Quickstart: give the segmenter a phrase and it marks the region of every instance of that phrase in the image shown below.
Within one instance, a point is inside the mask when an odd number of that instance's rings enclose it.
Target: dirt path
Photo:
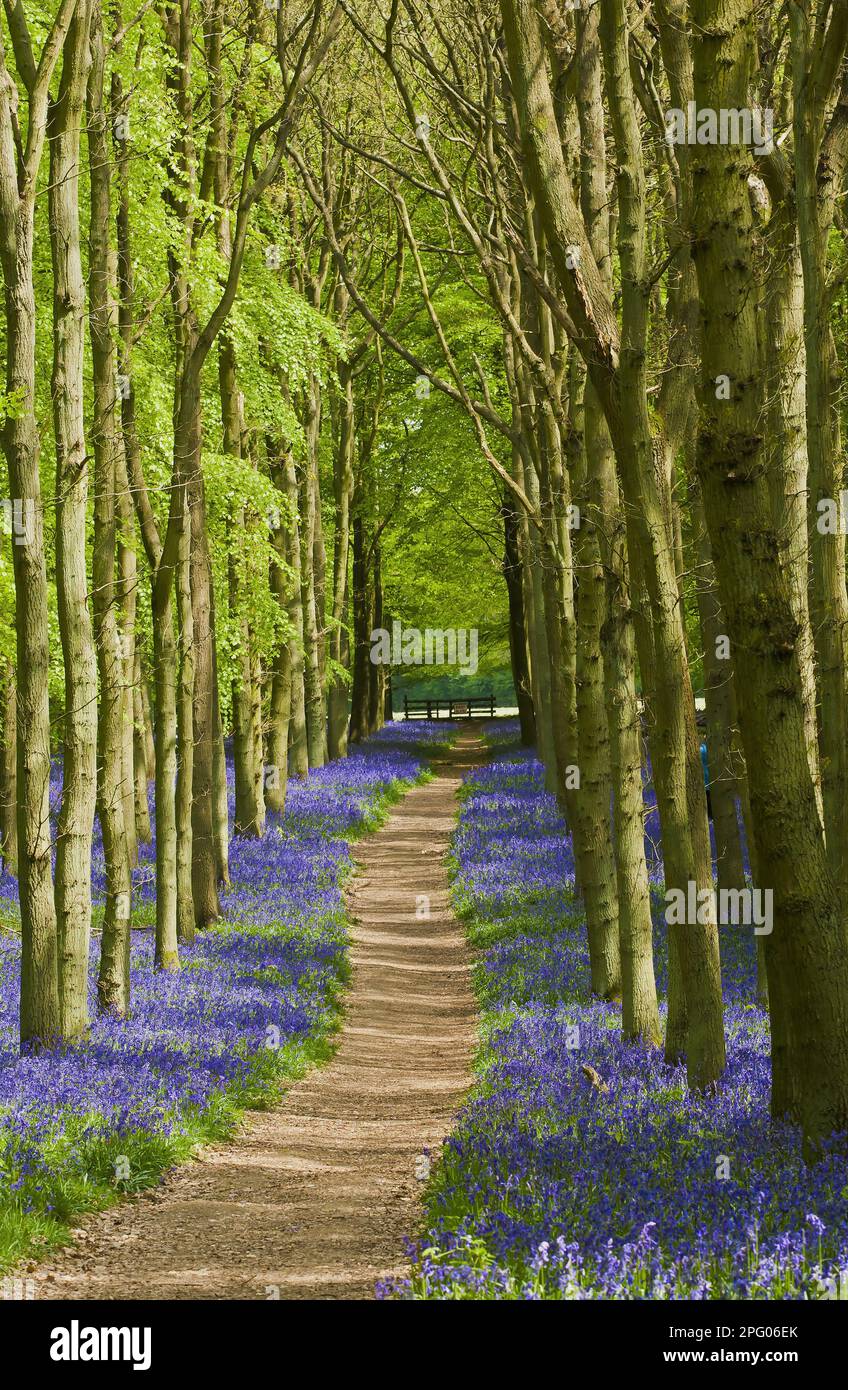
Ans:
[[[419,1223],[416,1159],[426,1147],[437,1150],[469,1084],[477,1018],[469,980],[470,957],[461,928],[450,911],[444,858],[456,813],[455,795],[464,770],[481,760],[482,746],[471,731],[434,768],[434,781],[410,791],[385,826],[356,847],[360,869],[348,888],[353,973],[339,1049],[328,1066],[310,1072],[273,1112],[252,1114],[237,1142],[205,1149],[199,1160],[176,1171],[162,1186],[84,1221],[77,1243],[55,1257],[51,1267],[34,1272],[37,1298],[74,1299],[372,1298],[376,1279],[404,1270],[403,1240]],[[423,894],[429,899],[429,920],[420,917]]]

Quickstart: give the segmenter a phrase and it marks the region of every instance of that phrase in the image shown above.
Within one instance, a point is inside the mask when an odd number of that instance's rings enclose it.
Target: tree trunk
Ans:
[[[532,600],[528,614],[534,708],[538,741],[537,752],[545,768],[545,788],[555,794],[559,789],[555,733],[553,724],[552,673],[556,665],[554,655],[549,649],[550,636],[546,619],[544,584],[546,569],[541,539],[533,526],[527,529],[526,561],[528,573],[528,585]],[[531,461],[525,460],[523,472],[523,487],[531,502],[538,503],[539,487]],[[566,755],[564,763],[570,761]]]
[[[326,736],[323,693],[321,685],[319,626],[324,624],[318,612],[315,568],[316,528],[321,524],[317,509],[317,451],[320,422],[320,397],[318,383],[312,379],[306,394],[304,429],[306,440],[306,453],[300,484],[301,543],[300,547],[304,656],[304,695],[309,768],[323,767]]]
[[[272,673],[268,737],[268,753],[269,767],[265,782],[265,797],[268,808],[280,814],[284,813],[288,778],[288,753],[292,700],[292,642],[284,639],[279,645]],[[272,563],[270,569],[270,587],[283,615],[288,615],[287,578],[281,566],[286,560],[286,534],[283,526],[274,528],[273,543],[281,564]],[[281,475],[284,464],[272,469],[275,484],[279,487],[285,482]]]
[[[192,835],[192,890],[196,928],[206,928],[221,915],[218,893],[218,858],[213,813],[214,747],[216,731],[213,688],[215,675],[211,561],[206,520],[205,489],[198,458],[189,488],[190,532],[191,536],[190,557],[194,680],[193,703],[193,763],[191,813]]]
[[[771,347],[766,364],[768,474],[771,485],[773,515],[787,560],[798,630],[796,647],[804,695],[805,722],[808,756],[822,824],[824,819],[817,711],[815,644],[810,617],[810,547],[808,529],[808,436],[806,418],[806,357],[804,335],[804,284],[795,203],[787,186],[771,189],[775,207],[769,223],[769,240],[772,251],[771,271],[766,288],[767,333]]]
[[[587,529],[587,564],[601,566],[605,594],[597,596],[601,622],[598,636],[603,663],[603,693],[609,737],[609,756],[613,793],[614,839],[621,976],[623,1036],[658,1045],[661,1035],[654,969],[649,880],[645,853],[641,730],[636,691],[636,651],[625,524],[610,435],[592,381],[586,381],[583,404],[583,432],[586,461],[585,497],[581,500],[581,530]],[[612,282],[609,208],[598,9],[593,7],[582,16],[577,27],[578,50],[577,113],[580,135],[580,202],[591,248],[608,289]],[[584,547],[578,536],[574,555]]]
[[[177,669],[178,651],[174,633],[173,588],[175,562],[164,553],[145,487],[136,422],[132,364],[135,335],[134,258],[130,219],[128,141],[116,142],[116,182],[118,187],[117,232],[120,348],[120,368],[130,389],[122,393],[121,415],[127,473],[150,572],[153,652],[154,709],[151,721],[148,692],[140,662],[138,673],[138,737],[145,742],[145,774],[153,773],[155,782],[156,856],[156,883],[155,969],[175,970],[179,968],[177,936],[177,830],[176,807],[177,758]],[[120,114],[126,106],[118,74],[112,74],[112,110]],[[146,802],[147,792],[139,786],[139,758],[136,762],[136,803],[143,819],[142,797]]]
[[[240,631],[237,674],[232,683],[233,749],[235,792],[235,809],[234,830],[236,834],[254,837],[259,835],[259,820],[255,794],[256,788],[256,771],[254,763],[254,740],[253,735],[250,642],[247,620],[243,618],[239,625]],[[233,556],[230,563],[231,571],[239,564],[239,557]],[[231,586],[231,599],[236,592]]]
[[[155,755],[156,853],[156,917],[155,968],[171,970],[179,968],[177,936],[177,825],[176,802],[177,767],[177,671],[178,653],[174,633],[171,588],[163,583],[163,576],[157,573],[153,594],[154,676],[155,690],[154,723]]]
[[[385,705],[386,675],[388,667],[384,664],[375,664],[369,660],[368,667],[367,731],[369,737],[375,733],[383,726]],[[375,540],[370,546],[372,583],[371,592],[373,596],[373,626],[379,629],[385,627],[383,604],[381,562],[381,553],[379,541]]]
[[[305,706],[304,671],[304,621],[302,601],[302,570],[300,532],[298,521],[298,482],[293,456],[290,450],[286,450],[283,460],[281,474],[292,520],[288,549],[288,559],[292,574],[288,603],[288,616],[293,635],[289,644],[291,664],[291,706],[289,736],[289,769],[292,776],[299,778],[306,777],[309,768]]]
[[[138,573],[134,531],[134,514],[121,438],[116,438],[114,446],[116,481],[116,510],[118,521],[118,595],[121,609],[119,639],[121,647],[122,709],[122,793],[128,857],[131,868],[138,863],[138,841],[148,842],[150,838],[149,812],[145,796],[143,806],[137,803],[135,714],[136,642],[135,626],[136,622]],[[111,364],[114,371],[116,365],[113,351]]]
[[[147,678],[142,664],[140,675],[141,679],[140,700],[142,719],[142,729],[145,747],[145,759],[149,783],[155,779],[155,765],[156,757],[154,724]]]
[[[130,1006],[130,935],[131,889],[130,848],[127,836],[124,752],[125,674],[123,634],[118,620],[118,597],[115,586],[117,462],[119,443],[116,418],[115,359],[111,328],[109,252],[110,232],[110,170],[104,90],[105,54],[99,5],[92,22],[92,61],[87,104],[91,195],[89,252],[89,308],[94,400],[92,430],[94,469],[93,619],[100,687],[97,734],[98,768],[97,796],[106,871],[106,889],[97,998],[102,1010],[127,1018]],[[129,818],[134,830],[135,818],[130,779]]]
[[[177,843],[176,850],[177,880],[177,935],[179,940],[189,943],[194,939],[195,919],[192,877],[193,847],[193,816],[192,812],[194,747],[193,726],[194,689],[195,683],[193,621],[194,616],[191,588],[191,522],[187,503],[184,515],[179,557],[176,574],[176,589],[179,635],[179,667],[177,709],[177,769],[175,797]]]
[[[231,684],[235,802],[234,831],[240,835],[254,837],[261,834],[259,809],[256,800],[256,773],[252,724],[252,706],[253,700],[249,625],[247,609],[246,587],[242,582],[242,572],[248,561],[244,525],[244,510],[240,507],[233,516],[228,539],[228,581],[230,612],[237,625],[239,637],[236,674]],[[223,429],[223,452],[233,457],[242,458],[243,421],[238,392],[235,352],[230,336],[222,335],[218,347],[219,383]]]
[[[125,824],[128,830],[132,820],[127,796],[133,797],[136,842],[149,843],[152,838],[147,784],[154,776],[154,740],[146,685],[134,627],[138,573],[134,542],[134,488],[142,475],[140,449],[136,425],[134,394],[131,390],[135,331],[134,314],[134,276],[130,224],[129,165],[129,141],[114,139],[115,181],[118,193],[116,224],[117,255],[118,353],[119,370],[130,389],[121,393],[120,409],[123,449],[115,458],[118,472],[119,566],[124,607],[125,713],[124,775],[130,785],[125,789]],[[119,73],[112,71],[110,101],[112,118],[128,115],[128,110]],[[136,862],[137,854],[131,851],[131,862]]]
[[[214,721],[213,740],[213,806],[216,872],[218,884],[224,887],[230,886],[229,859],[229,812],[225,744],[219,697],[217,646],[213,640],[212,650],[213,662],[213,717]],[[212,591],[213,617],[213,633],[216,629],[214,614],[214,585]]]
[[[511,670],[518,708],[521,745],[531,747],[536,741],[535,719],[530,682],[529,654],[522,582],[521,578],[520,525],[511,496],[505,488],[501,510],[504,526],[504,544],[503,573],[507,588],[509,612],[509,635]]]
[[[736,719],[736,707],[733,680],[733,665],[724,647],[728,641],[723,617],[716,590],[712,557],[699,492],[695,483],[690,489],[690,502],[698,567],[696,590],[702,640],[707,731],[706,738],[709,786],[715,837],[718,890],[742,888],[746,885],[736,802],[737,788],[732,742]]]
[[[349,648],[344,629],[348,605],[348,581],[350,538],[350,511],[353,492],[353,471],[355,440],[353,381],[348,363],[340,360],[338,367],[339,388],[334,463],[334,492],[335,516],[333,567],[333,601],[329,639],[329,656],[336,667],[343,667]],[[343,757],[347,755],[348,684],[335,668],[329,678],[327,727],[328,753],[330,759]]]
[[[263,675],[261,659],[252,628],[249,628],[249,641],[251,653],[251,729],[253,745],[254,785],[254,798],[257,810],[259,836],[264,835],[266,811],[265,798],[265,753],[263,707]]]
[[[636,647],[629,587],[626,535],[608,433],[591,386],[587,387],[586,428],[590,504],[601,518],[598,534],[604,563],[606,592],[606,614],[601,630],[607,722],[610,733],[622,988],[622,1029],[624,1036],[658,1045],[661,1036],[653,958],[653,934],[648,873],[645,853],[642,772],[642,740],[635,679]]]
[[[313,568],[315,599],[316,629],[318,673],[318,686],[321,696],[321,717],[322,763],[327,763],[328,757],[327,708],[327,647],[326,594],[326,569],[327,565],[323,526],[323,520],[317,446],[316,440],[315,468],[313,478],[315,501],[313,541]]]
[[[576,639],[575,669],[578,754],[580,781],[574,812],[575,842],[581,846],[580,880],[590,929],[595,939],[595,953],[604,968],[593,968],[593,991],[604,998],[618,998],[622,990],[617,867],[613,850],[611,816],[612,788],[611,752],[605,700],[605,680],[601,635],[605,606],[605,582],[597,531],[598,514],[588,506],[588,473],[585,447],[573,450],[572,492],[580,510],[581,525],[575,531],[573,545]],[[576,372],[572,372],[572,390],[575,398],[580,390]],[[585,428],[576,437],[585,439]]]
[[[826,847],[831,872],[844,898],[848,887],[848,590],[846,586],[845,518],[842,503],[844,464],[841,437],[841,378],[829,313],[828,246],[837,200],[842,194],[845,158],[838,146],[823,153],[825,118],[833,92],[823,89],[821,76],[814,77],[812,69],[820,68],[817,51],[811,52],[811,18],[807,7],[794,5],[789,13],[793,91],[794,162],[798,232],[803,275],[807,423],[809,547],[812,564],[809,602],[818,678],[818,717],[821,778]],[[819,505],[823,498],[836,504],[840,524],[834,529],[822,527]],[[838,20],[830,26],[828,42],[838,33],[841,53],[845,53],[845,33]],[[831,82],[839,82],[840,63],[833,61]],[[816,35],[823,21],[817,12]]]
[[[17,831],[17,779],[16,756],[17,726],[17,698],[16,683],[13,669],[10,663],[6,668],[2,691],[2,746],[0,750],[0,851],[5,871],[18,875]]]
[[[519,523],[523,602],[528,643],[530,687],[534,716],[537,755],[543,765],[546,789],[554,793],[561,791],[552,706],[552,668],[556,667],[555,654],[549,651],[548,621],[545,612],[541,541],[536,526],[529,523],[526,513],[522,511]],[[513,421],[520,422],[525,447],[512,446],[512,477],[524,490],[530,503],[539,509],[539,481],[533,458],[538,455],[542,433],[537,416],[535,397],[511,335],[505,335],[505,363],[510,392]],[[524,331],[538,343],[538,322],[534,294],[527,293],[525,279],[521,301]],[[560,763],[565,766],[569,760],[566,749],[560,748]],[[557,606],[551,590],[551,615]],[[560,797],[561,808],[566,812],[565,801]]]
[[[362,491],[361,486],[357,486],[353,510],[353,528],[352,597],[354,646],[353,657],[353,677],[349,733],[351,742],[359,743],[367,739],[369,733],[368,720],[372,618],[372,599],[369,570],[367,563]]]
[[[148,772],[146,728],[147,723],[143,685],[144,680],[140,652],[137,644],[135,654],[134,679],[132,687],[133,705],[133,762],[134,804],[137,839],[142,843],[150,843],[152,839],[148,794],[148,783],[152,778],[153,767]]]
[[[13,514],[12,544],[16,602],[17,754],[17,819],[22,948],[20,998],[20,1035],[22,1048],[48,1047],[60,1036],[57,933],[52,877],[49,784],[50,775],[49,646],[48,598],[39,463],[40,444],[35,412],[35,307],[33,283],[33,235],[34,187],[19,202],[14,160],[3,137],[0,206],[6,321],[6,391],[20,401],[20,411],[8,413],[2,429]]]
[[[62,1035],[72,1041],[85,1035],[88,1029],[88,980],[91,921],[91,860],[93,824],[97,792],[97,669],[89,607],[86,545],[88,474],[84,427],[83,370],[85,331],[85,288],[81,256],[78,197],[81,129],[89,60],[90,3],[78,5],[66,38],[58,98],[51,106],[48,122],[50,158],[49,212],[53,287],[54,356],[51,384],[56,455],[56,589],[65,678],[65,706],[63,722],[63,787],[57,830],[55,891],[59,961],[59,993]]]

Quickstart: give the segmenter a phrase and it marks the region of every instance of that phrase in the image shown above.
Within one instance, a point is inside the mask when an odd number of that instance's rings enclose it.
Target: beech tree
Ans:
[[[21,6],[7,6],[7,20],[15,61],[14,75],[7,66],[5,41],[0,56],[0,232],[5,303],[7,403],[3,434],[13,521],[13,558],[17,623],[17,720],[18,861],[22,927],[21,1044],[48,1045],[60,1035],[57,929],[52,887],[49,808],[50,720],[48,693],[48,615],[44,521],[39,464],[40,440],[35,418],[35,309],[33,255],[36,195],[46,134],[50,83],[76,10],[76,0],[63,0],[37,57]]]

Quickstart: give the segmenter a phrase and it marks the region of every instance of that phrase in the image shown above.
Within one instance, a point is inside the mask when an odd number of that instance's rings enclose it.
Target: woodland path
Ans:
[[[383,828],[356,845],[357,872],[346,888],[353,969],[338,1050],[331,1061],[294,1084],[276,1110],[250,1113],[240,1137],[226,1145],[210,1146],[154,1189],[81,1221],[75,1244],[52,1256],[50,1265],[32,1272],[38,1299],[372,1299],[376,1279],[405,1272],[404,1238],[421,1224],[416,1159],[426,1147],[436,1152],[470,1083],[477,1015],[470,982],[470,952],[449,903],[445,855],[455,822],[457,791],[464,771],[483,760],[482,742],[470,729],[452,749],[433,761],[434,780],[408,791]],[[429,921],[415,915],[421,894],[429,897]]]

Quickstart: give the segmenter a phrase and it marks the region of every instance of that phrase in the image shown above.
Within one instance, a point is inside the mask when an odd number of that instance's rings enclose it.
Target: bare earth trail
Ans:
[[[437,1151],[469,1086],[476,1033],[476,1009],[470,985],[470,952],[449,904],[445,855],[457,812],[456,792],[464,772],[484,759],[480,740],[471,731],[435,763],[433,781],[411,790],[395,808],[385,826],[355,847],[358,870],[347,889],[353,971],[339,1047],[332,1061],[294,1084],[277,1110],[251,1113],[237,1141],[205,1149],[197,1160],[175,1171],[160,1187],[82,1221],[77,1244],[53,1256],[51,1266],[32,1272],[38,1299],[330,1299],[373,1298],[376,1279],[405,1272],[404,1238],[420,1226],[416,1158],[426,1148]]]

